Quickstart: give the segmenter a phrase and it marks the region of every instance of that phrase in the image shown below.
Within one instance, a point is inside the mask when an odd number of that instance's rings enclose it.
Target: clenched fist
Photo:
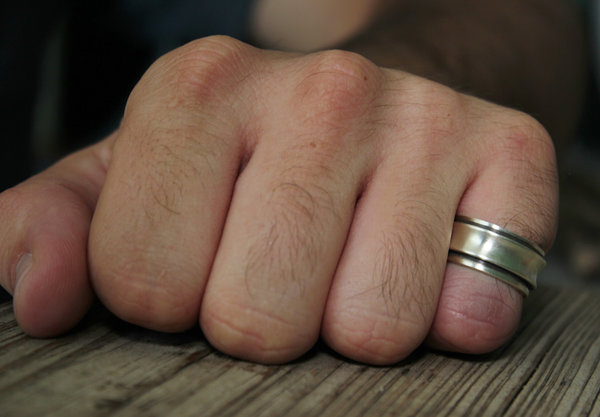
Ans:
[[[502,282],[446,261],[455,214],[485,219],[520,234],[549,249],[556,229],[557,184],[553,144],[544,129],[529,116],[465,95],[408,73],[380,68],[356,54],[336,50],[305,55],[263,51],[223,36],[197,40],[160,58],[132,91],[120,129],[108,138],[65,159],[0,196],[0,280],[13,296],[17,321],[28,334],[44,337],[59,334],[74,325],[87,310],[95,294],[113,313],[125,320],[158,331],[178,332],[200,323],[205,336],[217,349],[240,358],[269,363],[289,361],[308,351],[320,336],[334,349],[349,358],[375,364],[393,363],[407,356],[424,341],[437,348],[468,353],[490,352],[509,339],[519,321],[522,295]]]

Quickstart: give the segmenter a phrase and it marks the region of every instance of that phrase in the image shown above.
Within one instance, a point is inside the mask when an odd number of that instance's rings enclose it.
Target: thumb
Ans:
[[[38,337],[47,337],[59,334],[74,326],[87,311],[94,297],[87,274],[87,242],[89,227],[98,196],[103,185],[114,139],[114,134],[103,141],[68,156],[43,172],[0,194],[0,283],[13,297],[13,305],[17,321],[25,332]]]

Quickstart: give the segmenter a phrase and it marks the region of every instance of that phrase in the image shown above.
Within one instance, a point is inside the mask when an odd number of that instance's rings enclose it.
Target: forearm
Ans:
[[[578,118],[583,87],[584,50],[581,30],[577,16],[565,0],[498,0],[483,2],[479,0],[408,0],[393,2],[384,13],[384,17],[359,37],[348,43],[344,48],[358,52],[382,66],[397,68],[435,80],[460,90],[502,104],[523,110],[537,117],[547,128],[560,145],[573,134]]]

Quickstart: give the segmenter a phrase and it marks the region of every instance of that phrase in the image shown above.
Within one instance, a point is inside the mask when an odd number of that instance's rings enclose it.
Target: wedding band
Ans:
[[[448,261],[479,271],[502,281],[512,286],[518,290],[526,297],[537,285],[537,276],[546,264],[544,251],[536,244],[495,224],[471,217],[457,216],[455,220],[450,245]]]

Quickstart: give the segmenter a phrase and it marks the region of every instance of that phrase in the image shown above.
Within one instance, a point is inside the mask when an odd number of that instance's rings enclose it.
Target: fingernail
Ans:
[[[16,267],[16,276],[14,285],[15,289],[19,282],[27,275],[31,268],[32,264],[32,253],[25,253],[20,259]]]

